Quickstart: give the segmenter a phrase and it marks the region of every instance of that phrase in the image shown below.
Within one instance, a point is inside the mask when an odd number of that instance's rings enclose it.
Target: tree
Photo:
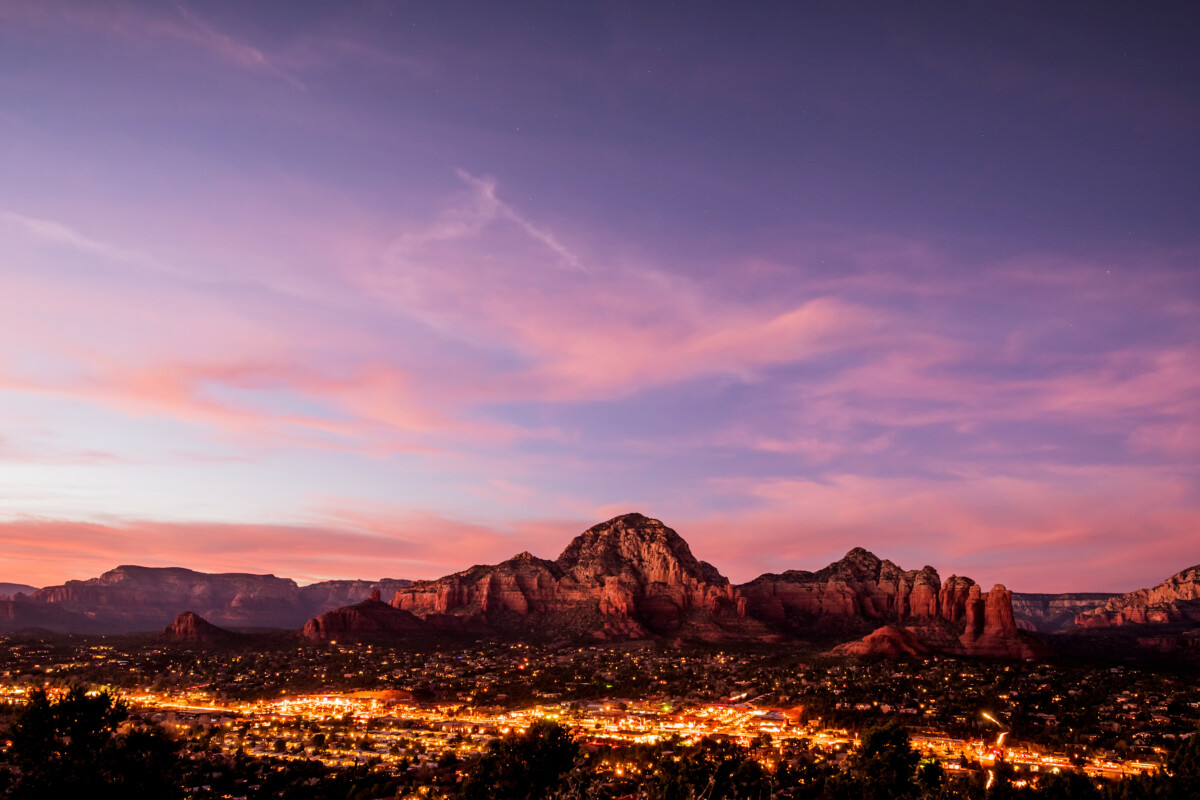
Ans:
[[[480,759],[463,784],[461,796],[465,800],[538,800],[550,796],[550,790],[557,785],[564,774],[572,767],[579,748],[566,729],[552,721],[540,720],[533,723],[524,734],[491,741],[488,752]]]
[[[1173,798],[1188,798],[1192,800],[1200,796],[1200,725],[1169,759],[1168,767],[1171,774],[1169,796]]]
[[[1086,775],[1080,772],[1070,771],[1065,771],[1057,773],[1052,773],[1041,781],[1037,796],[1039,800],[1099,800],[1101,794]]]
[[[90,696],[82,686],[75,686],[53,701],[44,690],[34,690],[11,728],[11,758],[20,775],[10,795],[25,800],[47,800],[75,796],[98,800],[133,797],[175,798],[183,794],[176,780],[179,772],[178,747],[159,727],[136,727],[121,733],[117,729],[129,717],[125,704],[105,691]]]
[[[914,797],[917,791],[916,768],[920,760],[920,755],[912,749],[907,732],[902,726],[893,721],[867,730],[863,737],[861,746],[851,761],[851,768],[864,800],[897,800]]]

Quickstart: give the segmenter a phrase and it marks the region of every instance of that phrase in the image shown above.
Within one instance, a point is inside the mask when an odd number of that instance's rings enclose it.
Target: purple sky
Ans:
[[[924,565],[1025,591],[1125,590],[1151,584],[1200,560],[1200,48],[1200,13],[1181,4],[885,4],[408,3],[2,3],[0,11],[0,580],[43,585],[93,576],[122,562],[275,573],[306,581],[338,577],[432,577],[523,551],[552,558],[584,527],[633,509],[663,519],[735,582],[790,568],[817,569],[858,544],[911,569]]]

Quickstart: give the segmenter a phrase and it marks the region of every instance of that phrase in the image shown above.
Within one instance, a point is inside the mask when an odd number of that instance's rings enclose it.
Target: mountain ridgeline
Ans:
[[[34,628],[58,632],[102,633],[160,630],[167,641],[204,644],[239,641],[229,630],[294,629],[309,641],[353,640],[412,641],[462,637],[574,642],[643,639],[722,644],[805,641],[857,655],[938,653],[1008,658],[1036,656],[1044,651],[1044,634],[1165,621],[1184,626],[1200,620],[1200,569],[1185,570],[1159,586],[1126,595],[1015,595],[1000,584],[987,591],[969,578],[954,575],[943,581],[933,567],[907,571],[859,547],[817,572],[790,570],[734,586],[712,565],[697,559],[681,536],[660,521],[627,513],[580,533],[553,561],[524,552],[497,565],[478,565],[436,580],[329,581],[302,587],[273,575],[207,574],[176,568],[119,567],[93,580],[73,581],[0,601],[0,632]]]
[[[33,628],[66,633],[117,633],[146,632],[161,629],[183,611],[192,611],[208,622],[227,628],[298,628],[315,615],[358,601],[375,589],[390,594],[409,582],[401,580],[364,581],[360,580],[325,581],[301,587],[293,580],[267,575],[240,573],[208,574],[181,568],[152,568],[136,566],[120,566],[94,579],[73,581],[0,600],[0,632]]]
[[[863,637],[885,624],[903,624],[924,646],[939,652],[1009,657],[1031,656],[1038,651],[1037,642],[1016,628],[1010,594],[1002,585],[985,592],[969,578],[951,577],[944,585],[932,567],[908,572],[857,547],[833,565],[814,573],[797,571],[764,575],[746,584],[734,587],[715,567],[695,558],[684,540],[671,528],[639,514],[628,514],[595,526],[574,539],[556,560],[550,561],[524,553],[495,566],[478,566],[437,580],[416,582],[395,592],[391,606],[413,615],[434,629],[489,635],[609,639],[658,638],[719,643],[814,639],[834,642]],[[860,646],[866,652],[874,652],[870,639]]]

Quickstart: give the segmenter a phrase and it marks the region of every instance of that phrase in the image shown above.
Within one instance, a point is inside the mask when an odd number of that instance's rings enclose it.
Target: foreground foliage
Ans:
[[[35,690],[11,727],[9,755],[12,769],[7,776],[7,796],[24,800],[57,800],[61,798],[84,797],[94,800],[137,797],[170,798],[181,797],[179,747],[160,728],[138,726],[120,730],[129,713],[124,703],[105,692],[89,695],[78,685],[52,700],[44,690]]]

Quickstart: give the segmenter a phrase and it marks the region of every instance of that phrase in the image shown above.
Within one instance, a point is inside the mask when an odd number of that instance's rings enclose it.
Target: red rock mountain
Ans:
[[[392,604],[440,628],[455,620],[456,628],[494,634],[610,638],[677,637],[712,641],[777,640],[790,636],[857,637],[886,624],[903,626],[877,634],[865,647],[917,652],[909,641],[944,652],[1019,658],[1037,652],[1030,638],[1016,629],[1010,594],[1002,585],[985,594],[968,578],[952,577],[943,584],[933,567],[908,572],[857,547],[839,561],[815,573],[796,571],[764,576],[735,588],[712,566],[695,558],[683,538],[659,521],[631,513],[596,526],[575,538],[553,562],[524,553],[495,566],[478,566],[437,580],[417,582],[396,592]]]
[[[374,590],[367,600],[354,605],[327,612],[307,622],[301,632],[304,637],[313,641],[335,641],[341,639],[358,641],[367,640],[387,640],[392,641],[409,636],[429,632],[429,627],[411,613],[397,609],[381,601],[379,590]]]
[[[793,635],[804,636],[814,631],[830,635],[860,632],[866,627],[884,625],[860,642],[863,652],[890,652],[898,647],[908,653],[907,644],[896,637],[899,624],[923,644],[943,652],[1002,657],[1028,657],[1038,652],[1033,640],[1018,630],[1013,615],[1011,593],[999,584],[986,594],[969,578],[952,576],[943,584],[932,566],[909,572],[860,548],[854,548],[842,559],[814,573],[799,571],[765,575],[736,588],[745,599],[747,613]]]
[[[417,582],[396,592],[392,605],[445,626],[447,618],[459,620],[461,627],[511,634],[524,633],[625,639],[652,636],[682,636],[695,639],[726,640],[769,637],[769,633],[758,621],[743,616],[734,587],[712,566],[697,560],[684,540],[673,530],[639,514],[625,514],[589,529],[572,541],[557,559],[551,562],[524,552],[496,566],[479,566],[433,581]]]
[[[168,624],[178,613],[190,609],[221,626],[245,628],[296,628],[317,614],[361,600],[376,588],[389,595],[409,581],[327,581],[301,587],[291,580],[268,575],[238,573],[208,574],[181,568],[152,568],[136,566],[121,566],[92,579],[43,588],[18,601],[8,601],[0,613],[0,631],[39,626],[58,632],[81,633],[119,633],[157,630]]]
[[[862,548],[854,548],[840,560],[816,572],[791,570],[781,574],[766,574],[738,588],[745,597],[749,613],[779,625],[796,624],[804,627],[841,620],[881,620],[885,618],[927,620],[942,616],[953,623],[963,616],[962,607],[967,583],[960,588],[958,581],[967,580],[953,578],[943,587],[936,571],[931,567],[905,572],[890,561],[881,560]]]
[[[200,644],[211,644],[230,643],[238,639],[238,635],[213,625],[195,613],[188,611],[180,614],[162,633],[162,638],[174,642]]]
[[[681,536],[660,521],[629,513],[595,526],[575,538],[554,561],[523,553],[498,565],[480,565],[433,581],[331,581],[304,587],[271,575],[197,573],[190,570],[122,566],[95,579],[41,589],[28,598],[0,602],[0,631],[40,625],[57,631],[120,632],[159,628],[185,608],[222,626],[297,628],[307,619],[303,634],[312,640],[438,636],[456,632],[484,636],[587,640],[662,637],[693,642],[778,641],[791,637],[834,644],[866,636],[864,652],[930,650],[994,656],[1025,656],[1035,651],[1030,638],[1016,629],[1011,593],[1000,585],[985,593],[969,578],[952,576],[943,583],[931,566],[909,572],[858,547],[823,570],[769,574],[735,587],[711,565],[697,559]],[[203,626],[181,617],[174,634],[190,637]],[[390,606],[378,597],[392,597]]]
[[[1191,623],[1200,622],[1200,564],[1175,574],[1156,586],[1112,597],[1101,607],[1076,615],[1076,625],[1086,628],[1100,628],[1134,624],[1148,624]]]
[[[829,652],[836,656],[878,656],[895,657],[924,655],[930,652],[930,648],[924,645],[913,631],[896,625],[885,625],[860,640],[839,645]]]

